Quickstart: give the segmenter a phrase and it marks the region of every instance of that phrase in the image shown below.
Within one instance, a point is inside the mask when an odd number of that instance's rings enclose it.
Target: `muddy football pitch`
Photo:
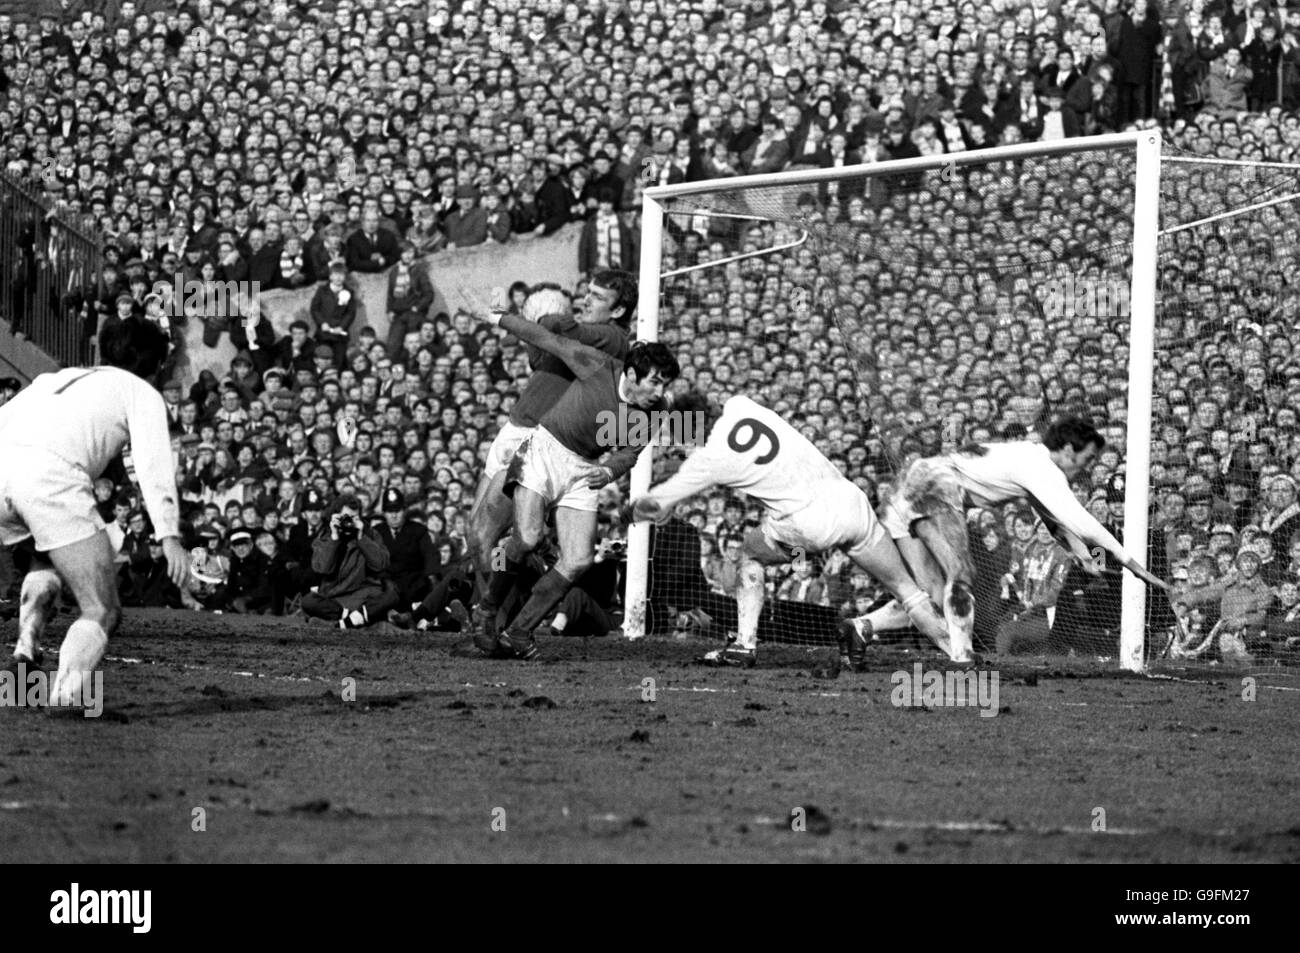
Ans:
[[[0,708],[0,857],[27,862],[424,862],[462,861],[1269,862],[1300,861],[1300,821],[1293,792],[1300,786],[1300,680],[1289,670],[1167,672],[1156,678],[1123,676],[1106,664],[1058,659],[988,660],[985,669],[998,675],[997,708],[896,705],[895,673],[938,668],[938,658],[910,646],[877,650],[867,672],[825,672],[828,649],[765,646],[754,670],[714,670],[693,663],[709,644],[668,639],[550,639],[532,663],[481,659],[464,637],[381,630],[345,632],[279,619],[159,611],[128,611],[103,667],[104,716],[60,718],[26,707]],[[46,643],[56,648],[69,619],[66,613],[50,627]],[[0,624],[7,647],[16,635],[12,621]]]

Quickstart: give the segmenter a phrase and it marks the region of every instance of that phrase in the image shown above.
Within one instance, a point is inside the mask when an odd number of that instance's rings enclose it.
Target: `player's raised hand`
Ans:
[[[170,536],[162,539],[162,547],[168,568],[168,577],[178,588],[183,589],[188,581],[190,570],[190,555],[185,549],[178,537]]]
[[[649,520],[657,523],[662,521],[665,516],[664,509],[661,503],[651,497],[641,497],[633,502],[632,513],[634,521],[642,521]]]

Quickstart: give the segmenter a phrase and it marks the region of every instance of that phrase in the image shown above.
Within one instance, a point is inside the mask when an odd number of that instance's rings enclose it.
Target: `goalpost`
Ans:
[[[1124,540],[1147,540],[1161,161],[1160,131],[1147,130],[824,169],[819,168],[644,189],[637,336],[658,341],[668,332],[695,377],[707,375],[719,396],[750,392],[751,383],[700,360],[700,327],[710,326],[709,341],[735,345],[738,310],[753,307],[780,320],[771,340],[758,341],[744,361],[754,383],[772,380],[826,394],[824,382],[807,380],[789,362],[801,346],[809,362],[828,355],[840,383],[814,410],[800,409],[798,425],[836,455],[858,463],[845,468],[851,480],[859,463],[884,483],[906,455],[932,450],[929,431],[934,404],[928,394],[916,409],[904,394],[911,423],[877,425],[873,435],[841,413],[853,401],[888,420],[903,420],[904,410],[885,405],[873,385],[920,378],[933,364],[916,357],[920,337],[955,328],[958,345],[969,339],[953,309],[943,308],[943,299],[978,300],[983,313],[999,315],[993,338],[1024,333],[1028,301],[1073,304],[1075,294],[1095,303],[1098,267],[1127,275],[1128,344],[1125,433]],[[1100,170],[1106,179],[1099,202],[1075,191],[1075,216],[1125,203],[1131,240],[1117,247],[1088,244],[1086,258],[1037,258],[1022,245],[1030,238],[1056,248],[1051,226],[1087,234],[1090,223],[1062,219],[1048,183],[1084,183]],[[629,528],[624,632],[631,639],[674,627],[651,602],[651,526],[641,522]],[[1146,588],[1140,581],[1123,572],[1118,659],[1124,670],[1141,671],[1145,668]],[[811,644],[827,641],[826,613],[771,597],[780,581],[774,578],[764,612],[780,638]],[[1019,235],[977,213],[1004,200],[1013,221],[1020,196],[1008,191],[1026,182],[1034,187],[1027,221],[1038,215],[1032,235]],[[633,499],[656,481],[656,447],[643,452],[630,476]],[[920,291],[888,276],[920,274],[937,311],[916,322],[914,302]],[[711,540],[727,538],[728,524],[708,512],[692,514],[689,525]],[[882,319],[857,323],[852,308],[879,313],[887,296],[895,313],[909,311],[902,327]],[[826,209],[846,195],[859,220],[838,221]],[[688,560],[674,567],[684,590],[701,590]],[[690,610],[709,619],[725,601],[718,593]],[[873,464],[862,464],[847,435],[871,448]],[[919,242],[921,253],[891,244],[899,232]],[[799,300],[774,302],[766,290],[776,284]],[[857,363],[856,396],[846,391],[848,362]],[[684,285],[665,286],[664,276],[693,272]],[[660,581],[660,603],[674,592],[674,577]],[[1051,341],[1033,341],[1030,351],[1056,353]],[[872,590],[852,581],[859,607]],[[978,357],[964,366],[975,380],[983,371]],[[854,281],[853,304],[845,304],[844,279]],[[791,290],[785,273],[812,279]],[[1126,546],[1145,565],[1146,546]],[[690,616],[683,604],[667,603],[675,615]],[[918,273],[918,260],[943,266]],[[702,268],[680,267],[689,256]],[[1121,196],[1116,169],[1127,179]],[[976,319],[972,339],[983,344]],[[985,240],[1006,242],[992,251]],[[684,331],[683,312],[695,323]],[[939,252],[945,237],[957,243]],[[761,315],[745,311],[745,323]]]

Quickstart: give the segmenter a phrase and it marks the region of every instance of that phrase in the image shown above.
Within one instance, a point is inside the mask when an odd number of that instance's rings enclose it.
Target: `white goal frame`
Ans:
[[[1131,149],[1135,155],[1132,264],[1130,274],[1130,326],[1128,384],[1124,537],[1134,558],[1145,567],[1147,559],[1147,540],[1149,528],[1148,510],[1160,184],[1161,140],[1159,130],[1146,130],[1032,143],[826,169],[814,169],[649,187],[643,191],[637,337],[644,342],[658,340],[665,201],[694,194],[716,193],[775,186],[814,184],[861,175],[885,175],[1074,153]],[[630,639],[644,637],[650,551],[650,524],[642,522],[629,527],[624,633]],[[1126,571],[1122,581],[1122,605],[1119,664],[1124,670],[1145,672],[1144,639],[1146,600],[1145,583]],[[650,489],[653,447],[644,449],[630,475],[632,499]]]

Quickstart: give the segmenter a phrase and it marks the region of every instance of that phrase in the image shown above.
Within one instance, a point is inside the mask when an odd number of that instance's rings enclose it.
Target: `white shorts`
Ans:
[[[46,552],[93,537],[105,528],[96,508],[91,477],[84,471],[52,454],[40,450],[0,448],[0,521],[0,544],[11,546],[31,537],[38,551]]]
[[[894,540],[911,537],[912,524],[917,520],[946,508],[964,518],[965,493],[955,472],[941,460],[923,458],[915,461],[903,474],[882,509],[882,521]]]
[[[835,483],[818,485],[815,489],[815,502],[794,513],[779,517],[768,514],[760,525],[764,539],[776,548],[788,550],[798,548],[814,554],[842,547],[851,557],[871,549],[886,536],[864,492],[854,484],[844,480]]]
[[[490,480],[497,474],[507,469],[519,446],[534,432],[534,428],[526,428],[507,422],[497,434],[489,448],[483,471],[485,477]]]
[[[585,480],[599,470],[599,466],[568,449],[543,427],[539,426],[530,432],[526,442],[519,448],[508,479],[542,496],[549,505],[593,512],[598,510],[598,490],[585,486]]]

